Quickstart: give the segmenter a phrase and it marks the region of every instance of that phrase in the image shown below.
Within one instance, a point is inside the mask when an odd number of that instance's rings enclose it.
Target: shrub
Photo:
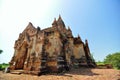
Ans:
[[[116,52],[118,53],[115,53],[107,55],[105,59],[104,58],[104,63],[107,64],[111,64],[114,68],[119,69],[120,69],[120,52]]]

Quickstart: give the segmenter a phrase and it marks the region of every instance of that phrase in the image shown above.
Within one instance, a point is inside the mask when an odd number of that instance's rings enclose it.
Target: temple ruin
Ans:
[[[90,51],[87,40],[85,40],[85,44],[81,39],[80,36],[76,37],[73,36],[72,31],[69,26],[67,29],[61,17],[60,15],[57,21],[55,18],[52,24],[52,27],[46,28],[41,30],[40,27],[35,28],[30,21],[27,27],[26,27],[22,33],[20,33],[18,38],[15,42],[14,47],[14,54],[10,62],[10,70],[23,70],[24,73],[33,74],[39,75],[40,74],[44,72],[61,72],[65,70],[70,70],[70,68],[74,68],[74,66],[78,66],[80,68],[84,66],[91,67],[95,67],[95,63],[92,57],[91,56]]]

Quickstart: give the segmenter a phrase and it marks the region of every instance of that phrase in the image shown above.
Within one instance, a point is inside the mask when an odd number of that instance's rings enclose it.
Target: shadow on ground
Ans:
[[[98,75],[100,74],[93,73],[91,69],[93,68],[80,68],[78,69],[71,69],[71,71],[66,73],[69,73],[67,74],[80,75],[86,75],[89,76]]]
[[[98,75],[100,75],[92,72],[92,68],[80,68],[78,69],[70,69],[72,70],[65,72],[67,71],[60,73],[56,74],[58,73],[54,73],[46,74],[47,75],[52,75],[61,76],[72,77],[74,75],[84,75],[89,76]]]

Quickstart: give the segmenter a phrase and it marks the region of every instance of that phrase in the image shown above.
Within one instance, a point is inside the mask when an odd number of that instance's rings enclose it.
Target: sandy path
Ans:
[[[58,74],[53,74],[49,75],[49,74],[39,76],[31,75],[22,74],[20,75],[15,74],[5,73],[0,72],[0,80],[120,80],[120,72],[119,70],[109,69],[73,69],[75,70],[66,73],[57,75]]]

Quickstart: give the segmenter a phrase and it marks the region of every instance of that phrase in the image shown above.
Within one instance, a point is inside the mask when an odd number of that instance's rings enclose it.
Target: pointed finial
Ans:
[[[32,23],[30,21],[28,25],[32,25]]]
[[[57,26],[57,22],[55,17],[54,20],[52,24],[53,26]]]
[[[54,22],[53,23],[57,22],[56,21],[56,18],[54,18]]]
[[[85,43],[88,44],[88,40],[86,39],[85,38]]]
[[[61,26],[62,28],[65,27],[64,21],[62,19],[60,14],[59,17],[57,21],[57,25]]]
[[[58,20],[62,20],[60,13],[59,16]]]
[[[38,25],[37,27],[37,31],[40,31],[41,29]]]
[[[61,18],[61,15],[59,13],[59,18]]]
[[[68,30],[71,31],[70,27],[68,25]]]
[[[80,35],[78,33],[78,40],[79,38],[82,42]]]
[[[78,33],[78,38],[80,38],[80,35]]]

